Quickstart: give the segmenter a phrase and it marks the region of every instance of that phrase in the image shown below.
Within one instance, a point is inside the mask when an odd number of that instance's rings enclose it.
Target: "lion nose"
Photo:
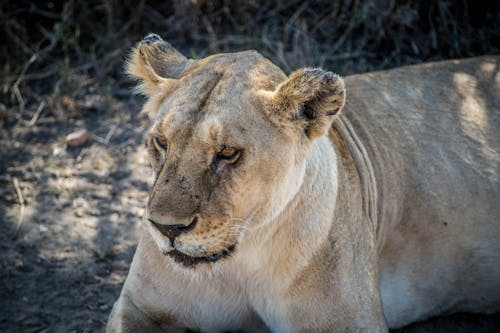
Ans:
[[[196,225],[198,221],[198,217],[195,217],[189,225],[180,224],[176,224],[170,225],[160,224],[151,219],[148,219],[161,233],[170,239],[171,243],[173,243],[174,239],[181,234],[185,232],[187,232],[193,229]]]

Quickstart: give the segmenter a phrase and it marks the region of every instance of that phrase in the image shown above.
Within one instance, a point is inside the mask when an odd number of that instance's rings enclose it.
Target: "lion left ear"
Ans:
[[[141,84],[138,86],[138,90],[143,94],[150,97],[165,89],[165,87],[175,82],[182,72],[193,60],[188,59],[171,45],[156,34],[148,34],[132,51],[126,65],[126,72],[131,76],[140,80]]]
[[[299,127],[311,140],[325,134],[330,127],[334,117],[342,108],[345,102],[345,87],[343,79],[339,76],[331,72],[316,68],[304,68],[293,72],[284,82],[280,84],[272,94],[273,112],[285,117]]]

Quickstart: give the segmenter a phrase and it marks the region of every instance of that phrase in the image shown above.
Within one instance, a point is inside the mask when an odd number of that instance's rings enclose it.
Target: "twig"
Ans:
[[[22,115],[24,111],[25,103],[19,88],[17,85],[12,86],[13,92],[19,104],[20,111],[19,115]]]
[[[287,21],[285,24],[284,34],[285,34],[284,40],[287,40],[288,38],[288,34],[289,30],[295,23],[295,22],[306,8],[308,7],[308,2],[304,2],[295,12]]]
[[[60,17],[60,15],[59,14],[55,14],[51,12],[43,10],[39,8],[32,2],[30,2],[30,11],[31,13],[35,13],[43,17],[51,19],[59,19]]]
[[[96,65],[105,63],[111,59],[119,55],[123,51],[125,47],[120,47],[100,58],[83,64],[79,66],[75,66],[71,68],[71,71],[74,72],[84,71],[96,66]],[[49,67],[45,72],[30,73],[23,75],[23,81],[27,81],[34,80],[43,79],[56,74],[61,70],[60,64],[56,64]],[[0,83],[9,83],[15,80],[19,76],[12,76],[8,77],[4,77]]]
[[[24,81],[26,81],[42,79],[46,78],[55,74],[60,70],[60,66],[51,66],[47,71],[34,73],[32,74],[26,74],[24,77]],[[18,77],[16,76],[12,76],[3,78],[2,83],[7,84],[13,81]]]
[[[77,163],[81,162],[83,158],[87,151],[84,147],[80,152],[75,160]]]
[[[104,139],[106,145],[108,144],[115,131],[117,126],[115,125],[113,125],[109,131]]]
[[[368,58],[373,56],[373,54],[366,52],[361,51],[358,51],[354,52],[347,52],[338,54],[331,56],[328,57],[328,60],[331,61],[345,60],[348,59],[361,57],[363,56]]]
[[[21,205],[25,205],[25,202],[24,197],[22,193],[21,189],[19,185],[18,179],[15,177],[13,179],[14,188],[15,187],[18,198],[19,204]]]
[[[207,30],[209,37],[209,47],[212,52],[218,52],[217,41],[217,36],[215,30],[210,22],[210,21],[206,15],[202,15],[202,17],[201,18],[206,30]]]
[[[25,103],[19,88],[20,84],[24,78],[24,76],[26,72],[32,63],[34,63],[38,58],[38,57],[37,53],[34,53],[30,58],[23,68],[17,79],[14,83],[12,87],[14,93],[19,104],[20,109],[20,113],[21,115],[24,111]]]
[[[20,211],[19,216],[14,233],[14,237],[16,236],[24,220],[25,204],[25,200],[23,196],[22,191],[19,185],[18,179],[14,176],[13,181],[13,182],[16,192],[20,206]]]
[[[24,53],[31,54],[33,54],[33,50],[26,44],[25,43],[21,37],[17,36],[11,28],[11,27],[18,28],[20,24],[14,19],[7,20],[7,21],[5,25],[5,29],[7,34],[10,38],[16,45],[18,47],[22,49]]]
[[[92,139],[104,145],[107,145],[107,143],[105,139],[97,135],[91,133],[90,136]]]
[[[34,53],[30,58],[26,64],[24,65],[22,70],[14,84],[14,86],[19,86],[20,82],[21,83],[26,72],[33,62],[34,63],[38,58],[38,54],[36,53]]]
[[[29,127],[34,126],[36,123],[41,113],[45,107],[46,104],[45,101],[42,100],[42,101],[39,105],[37,109],[37,110],[28,124]]]

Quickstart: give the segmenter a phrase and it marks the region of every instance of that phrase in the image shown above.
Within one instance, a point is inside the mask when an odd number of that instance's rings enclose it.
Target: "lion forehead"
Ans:
[[[162,108],[163,112],[169,109],[182,109],[183,111],[200,112],[208,110],[210,106],[216,105],[209,111],[224,111],[223,107],[228,105],[232,101],[242,100],[241,94],[246,91],[265,89],[272,90],[286,77],[281,70],[258,53],[254,51],[243,52],[215,55],[196,61],[181,74],[175,87],[166,98],[166,106]]]

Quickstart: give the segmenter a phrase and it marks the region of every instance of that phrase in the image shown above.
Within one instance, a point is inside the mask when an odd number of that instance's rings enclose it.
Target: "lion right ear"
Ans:
[[[268,105],[268,115],[274,119],[278,118],[278,121],[284,126],[293,128],[303,133],[311,140],[326,134],[331,125],[335,115],[343,108],[345,101],[345,87],[343,79],[334,73],[317,68],[304,68],[295,71],[272,92],[268,94],[265,99]]]
[[[126,65],[126,72],[131,76],[140,80],[141,84],[138,87],[138,91],[146,96],[150,97],[157,94],[173,83],[179,76],[182,72],[193,60],[188,59],[168,43],[159,36],[155,34],[148,34],[132,51]]]

